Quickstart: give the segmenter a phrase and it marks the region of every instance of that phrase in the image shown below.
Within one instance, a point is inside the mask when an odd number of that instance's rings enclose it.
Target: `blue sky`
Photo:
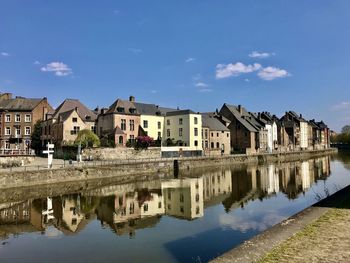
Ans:
[[[211,111],[221,107],[224,102],[245,105],[249,111],[268,111],[280,115],[287,110],[294,110],[308,117],[326,121],[333,129],[338,130],[344,125],[350,123],[350,0],[226,0],[220,1],[206,0],[94,1],[0,0],[0,90],[30,97],[47,97],[54,107],[66,98],[78,98],[89,107],[108,106],[118,97],[123,98],[134,95],[137,101],[149,102],[167,106],[190,108],[196,111]]]

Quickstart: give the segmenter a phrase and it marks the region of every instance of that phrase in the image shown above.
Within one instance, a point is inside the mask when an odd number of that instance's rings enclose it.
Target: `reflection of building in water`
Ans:
[[[275,165],[276,164],[271,164],[267,166],[262,166],[258,168],[258,171],[260,176],[259,180],[259,184],[261,189],[268,194],[275,194],[280,191],[279,190],[279,177],[278,170]]]
[[[53,202],[54,216],[57,221],[57,226],[62,232],[67,233],[72,233],[79,232],[86,225],[85,214],[81,210],[81,202],[79,194],[75,194],[71,195],[66,195],[61,197],[57,197],[53,198]]]
[[[26,202],[14,203],[10,203],[6,205],[3,205],[3,207],[0,211],[0,224],[17,224],[26,223],[30,221],[30,213],[31,205],[30,201],[24,201]]]
[[[155,190],[141,189],[143,190],[132,192],[118,194],[116,192],[114,208],[115,206],[114,219],[113,219],[114,223],[118,223],[126,221],[133,219],[164,214],[164,209],[163,198],[160,190]]]
[[[325,180],[330,174],[330,160],[328,156],[326,157],[318,158],[300,162],[291,163],[287,163],[281,164],[280,169],[280,186],[283,192],[287,195],[289,199],[294,199],[298,197],[300,193],[304,193],[308,189],[310,188],[313,183],[320,179]]]
[[[259,197],[260,195],[258,189],[257,172],[257,168],[254,166],[248,166],[245,170],[238,167],[233,169],[231,172],[232,182],[232,190],[230,196],[222,202],[224,207],[227,212],[238,207],[243,208],[248,201]]]
[[[221,195],[225,195],[231,192],[232,188],[232,183],[231,170],[220,170],[218,171],[209,173],[209,174],[204,175],[203,180],[203,193],[204,201],[206,202],[211,200],[215,197]]]
[[[188,219],[192,220],[193,219],[201,217],[204,215],[203,188],[203,177],[199,178],[193,178],[177,179],[169,180],[162,182],[162,192],[164,197],[165,213],[168,215]]]

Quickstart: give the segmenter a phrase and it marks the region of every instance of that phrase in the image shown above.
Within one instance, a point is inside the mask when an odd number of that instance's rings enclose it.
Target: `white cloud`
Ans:
[[[128,52],[129,51],[133,53],[138,54],[142,52],[142,49],[136,48],[128,48]]]
[[[333,106],[332,109],[332,110],[336,111],[347,110],[349,109],[350,111],[350,101],[346,101],[342,102]]]
[[[194,62],[196,59],[192,57],[190,57],[186,59],[185,62],[187,63]]]
[[[250,80],[246,78],[246,79],[243,80],[246,82],[250,82]]]
[[[209,85],[203,82],[198,82],[194,85],[197,87],[208,87]]]
[[[35,65],[39,65],[42,64],[38,61],[34,61],[33,64]]]
[[[271,81],[269,80],[273,80],[277,78],[283,78],[291,75],[286,71],[286,70],[275,67],[273,67],[269,66],[262,69],[258,72],[258,75],[261,79]]]
[[[10,56],[10,54],[6,52],[1,52],[1,54],[0,52],[1,56],[7,56],[5,57]]]
[[[41,67],[41,71],[46,72],[52,72],[57,76],[65,76],[69,75],[73,73],[71,69],[65,64],[61,62],[52,62],[43,67]]]
[[[246,65],[240,62],[238,62],[234,64],[230,63],[231,64],[218,64],[216,67],[216,78],[219,79],[231,77],[235,77],[245,73],[250,73],[259,70],[263,66],[259,65],[261,64],[255,63],[252,65]]]
[[[202,93],[207,92],[212,92],[213,90],[209,88],[201,88],[197,91]]]
[[[266,58],[272,56],[276,55],[274,54],[276,53],[272,53],[262,52],[254,51],[250,53],[249,56],[249,57],[254,58]]]

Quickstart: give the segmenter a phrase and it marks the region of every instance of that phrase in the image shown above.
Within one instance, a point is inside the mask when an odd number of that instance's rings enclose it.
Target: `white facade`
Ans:
[[[308,123],[306,122],[300,122],[300,147],[303,148],[307,148],[308,146]]]

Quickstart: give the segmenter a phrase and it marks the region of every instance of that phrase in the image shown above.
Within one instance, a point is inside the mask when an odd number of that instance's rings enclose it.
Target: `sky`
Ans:
[[[0,91],[28,97],[46,97],[55,108],[66,98],[77,98],[91,108],[110,106],[116,98],[128,99],[130,95],[136,96],[136,101],[199,111],[213,111],[226,103],[245,106],[249,111],[268,111],[279,116],[290,109],[303,114],[304,118],[322,120],[337,132],[350,121],[350,0],[195,0],[101,1],[63,0],[58,1],[36,0],[27,1],[11,0],[0,0]]]

